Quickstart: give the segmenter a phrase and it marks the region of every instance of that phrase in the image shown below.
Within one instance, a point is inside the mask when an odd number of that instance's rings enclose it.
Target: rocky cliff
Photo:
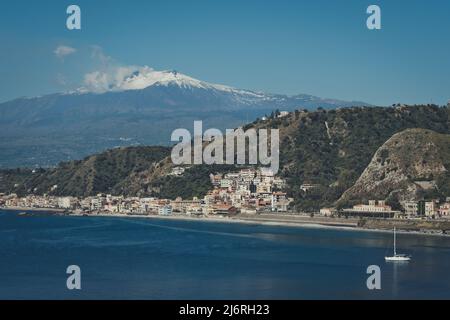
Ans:
[[[450,183],[446,177],[450,169],[450,135],[437,133],[431,130],[419,129],[408,129],[394,135],[381,146],[376,152],[369,164],[353,186],[342,195],[338,202],[348,202],[354,200],[379,199],[416,200],[422,197],[424,192],[437,191]]]

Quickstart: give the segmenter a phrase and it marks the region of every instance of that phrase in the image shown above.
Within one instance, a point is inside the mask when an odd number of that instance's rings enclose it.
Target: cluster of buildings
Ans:
[[[426,200],[414,201],[405,201],[400,204],[403,208],[403,211],[394,210],[382,200],[377,201],[375,200],[369,200],[369,204],[358,204],[353,206],[352,208],[344,209],[339,212],[334,208],[321,208],[320,213],[327,216],[338,214],[343,214],[347,216],[369,217],[384,218],[406,218],[410,219],[419,218],[446,219],[450,219],[450,197],[448,197],[443,203],[436,199],[427,201]]]
[[[129,197],[104,194],[84,198],[30,195],[23,197],[19,197],[15,194],[0,194],[0,207],[19,208],[36,208],[64,210],[82,214],[118,214],[141,215],[170,215],[174,214],[187,215],[223,215],[267,213],[291,211],[288,206],[293,202],[293,198],[288,198],[283,190],[287,187],[285,180],[277,176],[268,168],[244,168],[239,171],[222,174],[210,174],[210,180],[212,187],[203,198],[183,199],[179,197],[174,200],[151,197]],[[402,210],[395,210],[383,200],[369,200],[368,204],[357,204],[352,207],[339,210],[335,208],[321,208],[320,215],[328,216],[343,215],[357,217],[390,218],[417,218],[450,219],[450,196],[445,201],[433,200],[407,201],[401,202]],[[320,187],[315,184],[305,183],[300,188],[304,193]],[[182,175],[185,169],[178,167],[174,167],[170,175]]]
[[[402,213],[399,211],[393,210],[391,206],[387,205],[384,200],[377,201],[375,200],[369,200],[369,204],[358,204],[349,209],[342,209],[342,213],[349,216],[364,216],[377,217],[390,218],[399,217]]]
[[[230,206],[236,208],[240,213],[247,214],[254,214],[264,212],[286,212],[290,203],[293,202],[293,198],[287,198],[286,193],[281,191],[287,186],[285,180],[275,176],[272,170],[265,168],[254,169],[248,168],[233,173],[210,175],[211,182],[214,188],[204,197],[205,205],[210,208],[223,207]]]
[[[405,211],[405,215],[408,217],[420,217],[443,218],[450,218],[450,197],[446,197],[446,201],[442,202],[436,199],[428,201],[423,200],[417,201],[406,201],[402,203],[402,205]]]
[[[155,214],[162,215],[182,214],[191,215],[230,215],[240,213],[248,214],[262,212],[287,212],[289,203],[294,200],[286,197],[286,193],[279,191],[285,187],[285,181],[277,177],[268,169],[243,169],[238,172],[223,174],[211,174],[210,178],[213,187],[203,199],[194,198],[190,201],[179,197],[174,200],[149,197],[145,198],[117,196],[102,194],[85,198],[30,195],[22,197],[12,194],[8,195],[0,194],[0,206],[14,208],[42,208],[66,210],[77,213],[90,214],[101,213],[143,215]]]
[[[290,113],[287,111],[280,111],[279,113],[274,116],[277,118],[283,118],[289,115]],[[264,116],[260,119],[263,121],[269,120],[268,119],[268,117],[266,116]]]

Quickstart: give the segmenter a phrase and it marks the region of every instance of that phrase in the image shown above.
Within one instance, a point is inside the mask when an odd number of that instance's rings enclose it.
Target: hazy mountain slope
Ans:
[[[60,161],[82,158],[87,155],[118,146],[140,145],[169,145],[171,132],[177,128],[186,128],[192,130],[194,120],[203,120],[204,127],[233,128],[278,109],[283,110],[292,110],[300,108],[331,108],[367,104],[360,102],[350,102],[320,98],[308,95],[287,96],[260,93],[203,82],[173,71],[144,74],[134,74],[121,82],[120,88],[112,88],[103,92],[90,92],[83,89],[75,92],[64,94],[56,94],[33,98],[22,98],[0,104],[0,167],[7,167],[55,165]]]
[[[424,190],[420,185],[431,186],[447,176],[450,169],[450,134],[439,134],[433,131],[421,129],[409,129],[394,135],[378,149],[371,161],[355,184],[342,195],[339,202],[347,202],[352,200],[371,199],[385,199],[394,198],[398,200],[417,200],[421,198]],[[450,178],[446,182],[450,187]],[[430,183],[419,183],[426,180]]]

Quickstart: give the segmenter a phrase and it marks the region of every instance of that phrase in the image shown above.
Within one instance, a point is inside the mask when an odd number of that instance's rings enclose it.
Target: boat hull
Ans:
[[[404,262],[409,261],[412,259],[409,257],[393,256],[391,257],[385,257],[385,260],[387,261],[400,262]]]

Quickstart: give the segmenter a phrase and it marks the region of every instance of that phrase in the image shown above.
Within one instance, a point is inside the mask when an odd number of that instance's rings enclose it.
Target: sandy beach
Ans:
[[[41,212],[60,213],[64,213],[65,211],[61,209],[49,208],[38,208],[20,207],[0,207],[0,210],[17,211],[22,211],[27,212],[25,211]]]
[[[128,218],[156,219],[194,221],[221,223],[255,224],[260,225],[288,227],[332,229],[365,232],[374,232],[391,233],[391,230],[359,227],[357,218],[335,218],[319,216],[312,217],[307,215],[279,214],[241,215],[228,217],[222,216],[202,216],[198,217],[194,216],[176,215],[165,216],[163,215],[150,215],[106,213],[87,214],[79,213],[68,213],[63,210],[51,208],[47,209],[46,208],[2,207],[1,210],[14,211],[34,212],[56,214],[62,214],[81,217]],[[438,236],[450,236],[450,234],[445,234],[437,230],[427,231],[398,230],[398,233],[419,235]]]

